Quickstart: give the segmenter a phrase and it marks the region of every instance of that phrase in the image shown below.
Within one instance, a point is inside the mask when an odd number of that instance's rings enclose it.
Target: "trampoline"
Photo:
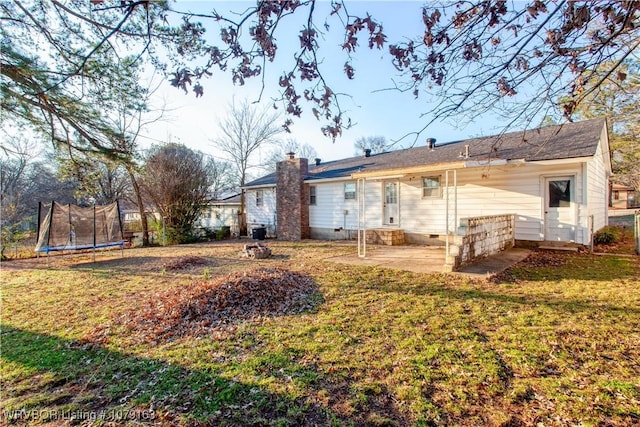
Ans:
[[[96,249],[119,246],[123,250],[125,242],[123,236],[119,205],[117,201],[108,205],[84,207],[69,204],[65,205],[53,201],[49,204],[38,203],[38,228],[37,233],[38,239],[35,250],[38,254],[59,251],[72,251],[94,249],[94,259]]]

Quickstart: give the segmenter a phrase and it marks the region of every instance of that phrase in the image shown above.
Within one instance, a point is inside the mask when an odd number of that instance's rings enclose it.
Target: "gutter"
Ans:
[[[461,161],[409,167],[407,168],[389,169],[367,172],[356,172],[350,176],[354,179],[384,179],[399,178],[408,175],[413,175],[428,172],[481,167],[498,166],[520,166],[526,163],[525,159],[518,159],[510,160],[504,159],[476,160],[470,160],[466,159]]]

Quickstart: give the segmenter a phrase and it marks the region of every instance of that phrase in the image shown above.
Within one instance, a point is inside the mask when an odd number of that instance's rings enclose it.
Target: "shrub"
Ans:
[[[216,238],[219,240],[221,240],[226,239],[230,237],[230,227],[228,226],[224,226],[217,230],[216,234]]]
[[[204,240],[209,241],[215,240],[217,237],[217,232],[212,228],[204,227],[202,230],[204,234]]]
[[[611,226],[606,226],[595,233],[593,238],[594,244],[609,244],[619,242],[622,236],[622,232],[619,227]]]

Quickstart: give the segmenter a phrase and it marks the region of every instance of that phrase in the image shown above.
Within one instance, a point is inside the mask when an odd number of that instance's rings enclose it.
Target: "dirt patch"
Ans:
[[[234,273],[208,281],[194,283],[190,285],[152,294],[134,310],[123,314],[114,319],[113,325],[127,328],[132,339],[142,342],[155,342],[169,340],[186,336],[199,336],[207,334],[223,337],[232,331],[239,321],[266,316],[275,316],[299,313],[312,308],[321,301],[318,287],[312,278],[304,274],[280,268],[259,268],[252,271]]]
[[[205,258],[197,256],[183,256],[166,262],[162,265],[162,269],[169,271],[175,271],[189,269],[195,267],[205,266],[210,265],[210,261]]]

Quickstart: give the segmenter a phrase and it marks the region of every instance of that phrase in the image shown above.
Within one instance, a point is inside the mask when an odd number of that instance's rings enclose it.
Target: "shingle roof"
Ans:
[[[361,156],[322,163],[320,165],[310,164],[307,180],[335,178],[347,178],[358,172],[370,172],[399,169],[417,166],[452,163],[461,161],[460,154],[465,152],[465,145],[469,145],[469,156],[467,160],[485,161],[490,158],[495,159],[535,161],[589,157],[595,155],[605,121],[604,117],[573,123],[546,127],[525,131],[512,132],[494,136],[475,138],[437,145],[433,151],[423,146],[399,150],[378,154],[373,154],[369,157]],[[276,174],[272,173],[246,184],[245,187],[254,187],[276,185]]]

